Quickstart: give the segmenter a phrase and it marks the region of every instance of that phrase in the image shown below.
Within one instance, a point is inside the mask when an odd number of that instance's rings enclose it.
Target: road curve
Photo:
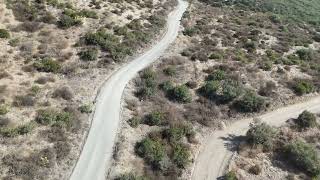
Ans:
[[[168,15],[166,32],[160,41],[153,46],[149,51],[122,67],[111,76],[105,83],[100,92],[97,99],[95,112],[94,114],[92,124],[87,139],[77,163],[70,178],[72,180],[101,180],[105,179],[106,172],[110,165],[110,160],[113,152],[113,148],[116,135],[120,119],[121,108],[120,104],[123,91],[127,83],[141,70],[145,68],[161,56],[161,55],[177,37],[180,26],[180,21],[184,12],[187,9],[188,3],[182,0],[178,0],[179,3],[175,10]]]
[[[192,176],[192,180],[215,180],[223,175],[225,169],[229,163],[232,153],[228,147],[228,143],[227,139],[231,136],[236,135],[234,136],[244,135],[248,129],[250,123],[253,121],[252,118],[237,121],[229,127],[224,130],[214,132],[209,138],[208,137],[205,141],[195,162],[194,170]],[[301,103],[277,109],[277,110],[262,115],[258,118],[272,126],[279,126],[283,124],[286,120],[297,117],[302,111],[307,110],[316,113],[320,113],[320,98],[319,96],[308,101]]]

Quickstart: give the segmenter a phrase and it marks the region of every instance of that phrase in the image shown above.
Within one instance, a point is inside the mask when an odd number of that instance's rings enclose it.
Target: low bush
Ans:
[[[199,89],[200,94],[209,99],[215,101],[219,103],[226,103],[230,102],[242,94],[242,90],[243,91],[241,86],[237,81],[229,80],[220,81],[216,80],[208,80],[205,85]],[[217,73],[210,76],[207,78],[214,79],[219,79],[223,78],[224,74]]]
[[[138,125],[142,122],[141,118],[137,117],[134,117],[130,118],[128,122],[130,126],[134,128],[138,127]]]
[[[30,88],[29,92],[30,90],[30,95],[35,96],[39,94],[41,90],[41,88],[39,86],[35,85],[34,85]]]
[[[299,128],[308,128],[315,127],[317,125],[316,116],[312,113],[308,111],[303,111],[295,121]]]
[[[33,65],[38,71],[43,72],[47,72],[58,73],[60,71],[61,67],[60,63],[50,58],[43,58],[45,59],[37,60]]]
[[[4,115],[8,113],[9,111],[9,107],[6,105],[0,105],[0,115]]]
[[[314,54],[313,50],[307,49],[300,49],[296,51],[296,53],[301,60],[305,61],[309,61],[313,60],[314,56]]]
[[[210,54],[209,59],[212,59],[219,60],[223,58],[223,54],[219,52],[214,52]]]
[[[225,180],[238,180],[238,179],[235,172],[233,171],[229,171],[225,176]]]
[[[21,107],[22,106],[26,107],[30,106],[34,106],[34,105],[36,102],[35,98],[30,95],[23,95],[19,96],[16,96],[13,102],[13,105],[17,107]]]
[[[148,137],[148,138],[143,139],[142,141],[137,143],[135,147],[135,151],[139,156],[143,158],[156,169],[160,169],[161,165],[160,164],[163,159],[165,156],[165,148],[163,144],[160,140],[155,140]]]
[[[5,137],[15,137],[19,135],[24,135],[29,133],[33,130],[35,126],[34,122],[31,122],[29,123],[12,128],[4,127],[5,128],[0,128],[0,134]]]
[[[311,145],[300,140],[299,140],[292,142],[285,146],[285,151],[288,158],[294,165],[304,171],[308,174],[314,177],[319,176],[320,172],[320,162],[318,154],[316,149],[312,146]]]
[[[249,168],[249,173],[256,175],[259,175],[261,173],[262,169],[259,165],[255,165]]]
[[[68,15],[63,14],[60,18],[59,22],[58,20],[58,25],[60,28],[67,29],[72,27],[73,26],[78,26],[82,24],[81,18],[80,20],[78,17],[72,17]]]
[[[61,98],[65,100],[72,100],[73,96],[73,94],[69,88],[67,87],[63,87],[56,89],[53,93],[53,97],[56,98]]]
[[[169,128],[164,130],[163,133],[164,138],[168,139],[168,141],[174,143],[178,142],[184,137],[189,137],[193,135],[194,133],[194,132],[190,126],[182,124],[177,124],[179,125],[172,126]]]
[[[88,114],[92,113],[92,106],[89,104],[83,104],[85,105],[81,105],[78,109],[81,113],[85,113]]]
[[[93,61],[97,60],[98,56],[98,50],[94,48],[90,48],[92,49],[88,49],[84,51],[83,51],[78,54],[81,60],[86,61]]]
[[[145,117],[143,122],[148,125],[153,126],[158,126],[164,123],[165,119],[165,114],[159,111],[154,111],[152,112]]]
[[[73,119],[73,115],[69,112],[63,112],[65,111],[60,112],[52,109],[42,109],[37,112],[37,115],[35,119],[36,122],[43,125],[52,125],[63,126],[67,126],[71,125]]]
[[[8,117],[2,116],[0,116],[0,127],[8,126],[9,125],[11,121]]]
[[[48,82],[55,82],[55,79],[52,77],[39,77],[35,82],[39,84],[46,84]]]
[[[160,88],[164,91],[167,92],[173,89],[174,88],[174,84],[170,81],[165,81],[164,83],[160,84]]]
[[[99,18],[97,13],[94,11],[83,9],[85,10],[81,10],[79,13],[80,16],[88,18],[97,19]]]
[[[264,61],[262,62],[261,62],[259,66],[262,70],[266,71],[270,71],[272,68],[273,63],[270,61]]]
[[[191,37],[196,34],[197,34],[198,31],[199,30],[194,27],[188,27],[190,28],[185,28],[185,31],[184,29],[183,34],[186,36],[190,36]]]
[[[312,82],[308,80],[300,79],[296,79],[298,80],[294,80],[291,87],[292,87],[292,88],[297,95],[301,95],[308,94],[314,92],[315,88]]]
[[[0,29],[0,38],[6,39],[10,38],[10,33],[6,30],[4,29]]]
[[[155,80],[156,78],[156,72],[151,69],[146,69],[140,73],[141,80],[141,84],[139,84],[139,89],[137,93],[137,96],[143,99],[153,96],[155,94],[157,85]]]
[[[167,92],[168,97],[172,100],[182,103],[187,103],[191,102],[192,98],[190,91],[186,85],[179,85],[181,86],[177,86]]]
[[[185,146],[181,144],[175,144],[173,148],[173,158],[172,156],[173,161],[177,166],[179,168],[183,168],[183,169],[187,167],[187,165],[191,162],[190,158],[191,154],[188,148]]]
[[[226,75],[225,71],[221,70],[217,70],[212,73],[208,75],[207,80],[210,81],[220,81],[226,79]]]
[[[265,100],[261,97],[252,92],[248,92],[239,100],[235,103],[235,105],[236,109],[240,112],[258,112],[264,109],[266,105],[265,102]]]
[[[262,124],[257,124],[251,125],[250,129],[248,130],[246,134],[247,142],[252,145],[255,146],[261,145],[264,149],[265,150],[272,150],[273,148],[274,143],[274,139],[277,135],[277,133],[276,129],[264,123],[260,123]]]
[[[166,68],[162,71],[168,76],[172,76],[176,75],[177,71],[176,73],[176,68],[172,66]]]

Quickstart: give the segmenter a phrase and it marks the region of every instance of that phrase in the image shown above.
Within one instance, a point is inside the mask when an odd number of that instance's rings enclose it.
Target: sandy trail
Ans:
[[[122,67],[111,76],[105,83],[101,90],[97,99],[96,107],[91,127],[87,139],[80,156],[71,176],[70,180],[101,180],[106,179],[106,173],[110,166],[110,159],[113,152],[113,148],[120,120],[120,116],[121,108],[120,103],[123,92],[126,85],[131,79],[135,77],[137,73],[159,58],[163,53],[176,38],[180,27],[180,21],[184,12],[187,9],[188,3],[182,0],[178,0],[179,3],[175,10],[169,14],[167,21],[167,30],[161,40],[152,47],[149,51]]]
[[[245,134],[249,127],[249,124],[253,122],[252,118],[249,119],[239,120],[226,129],[219,131],[217,131],[211,135],[205,141],[195,162],[195,166],[194,171],[192,177],[193,180],[213,180],[217,179],[222,176],[227,166],[232,155],[232,144],[235,144],[229,141],[234,137]],[[285,107],[276,110],[265,114],[258,117],[258,118],[272,126],[279,126],[286,122],[289,118],[296,118],[302,111],[307,110],[316,113],[320,113],[320,95],[308,101]]]

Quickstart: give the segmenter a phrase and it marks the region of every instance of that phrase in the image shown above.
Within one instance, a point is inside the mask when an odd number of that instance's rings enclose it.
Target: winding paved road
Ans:
[[[223,175],[224,171],[229,163],[229,161],[233,153],[230,149],[228,144],[230,143],[230,137],[244,135],[249,128],[249,124],[253,121],[252,118],[237,121],[229,127],[224,130],[218,131],[214,133],[204,142],[197,159],[196,158],[194,171],[192,177],[193,180],[215,180]],[[258,118],[267,123],[274,126],[278,126],[282,125],[286,121],[291,118],[296,118],[302,111],[307,110],[316,113],[320,113],[320,98],[319,96],[308,101],[278,109],[260,116]]]
[[[184,12],[187,9],[188,3],[182,0],[178,0],[179,3],[175,10],[169,14],[167,21],[167,30],[161,40],[152,47],[149,51],[122,67],[109,78],[103,86],[97,99],[96,107],[91,127],[87,139],[80,156],[71,176],[70,180],[101,180],[106,179],[106,173],[110,166],[110,161],[113,151],[113,147],[119,124],[121,108],[120,104],[123,91],[127,83],[141,70],[145,68],[161,56],[162,54],[176,38],[178,34],[180,26],[180,21]]]

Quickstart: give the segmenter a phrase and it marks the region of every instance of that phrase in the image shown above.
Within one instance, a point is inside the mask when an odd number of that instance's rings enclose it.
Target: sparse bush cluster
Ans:
[[[44,59],[39,59],[35,61],[33,65],[38,71],[43,72],[45,72],[50,73],[50,72],[54,73],[58,73],[61,69],[61,67],[60,63],[50,58],[42,58]]]
[[[56,110],[52,109],[42,109],[38,111],[37,114],[35,121],[40,124],[45,125],[49,125],[60,126],[64,127],[65,126],[70,126],[72,122],[73,118],[73,117],[72,113],[63,111],[60,112]]]
[[[0,38],[5,39],[6,39],[10,38],[10,34],[7,30],[3,29],[0,29]]]
[[[137,96],[143,99],[150,97],[154,95],[157,89],[157,85],[155,80],[156,76],[156,74],[154,70],[150,69],[145,69],[147,70],[142,71],[140,76],[141,78],[141,82],[139,86],[140,87],[137,92]]]
[[[292,88],[297,95],[301,95],[308,94],[314,92],[315,88],[313,84],[310,80],[297,79],[295,80],[294,80],[292,84]]]
[[[10,128],[12,127],[1,127],[0,130],[0,134],[5,137],[15,137],[19,135],[24,135],[29,133],[33,130],[35,126],[34,122],[32,122],[22,125],[20,125],[16,127]]]

